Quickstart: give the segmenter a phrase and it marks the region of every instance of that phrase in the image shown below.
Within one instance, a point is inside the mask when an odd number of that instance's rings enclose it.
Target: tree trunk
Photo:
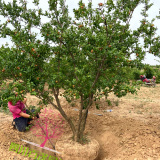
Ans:
[[[75,126],[72,121],[66,114],[62,108],[59,100],[58,95],[54,94],[55,98],[57,103],[58,109],[61,114],[68,123],[71,129],[73,134],[73,139],[75,137],[76,131]]]
[[[93,94],[91,94],[88,98],[88,103],[86,108],[83,113],[82,110],[83,112],[84,103],[83,94],[81,97],[81,110],[80,108],[79,118],[78,129],[76,133],[76,136],[75,141],[77,142],[81,142],[83,141],[83,137],[86,124],[86,122],[88,114],[88,110],[89,108],[92,104]]]
[[[90,105],[91,105],[92,98],[92,94],[91,97],[90,96],[89,100],[88,104],[87,109],[86,108],[83,113],[82,110],[83,112],[84,102],[84,98],[82,94],[81,97],[81,107],[79,113],[79,118],[78,125],[79,126],[75,127],[75,124],[73,124],[72,120],[68,117],[62,108],[58,97],[58,94],[55,94],[55,91],[54,94],[57,104],[58,108],[58,109],[61,114],[65,119],[68,123],[69,124],[72,131],[73,136],[73,140],[80,143],[83,141],[83,138],[85,127],[88,114],[88,110]]]
[[[82,118],[81,124],[80,122],[78,129],[79,128],[79,130],[77,130],[75,137],[75,139],[73,139],[77,142],[81,142],[79,143],[83,142],[84,131],[85,129],[87,117],[88,115],[88,109],[87,112],[85,112],[83,113],[81,118]]]

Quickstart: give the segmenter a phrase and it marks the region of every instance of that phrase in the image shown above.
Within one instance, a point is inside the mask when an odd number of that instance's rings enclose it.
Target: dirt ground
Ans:
[[[157,85],[156,88],[142,86],[137,95],[133,95],[129,94],[122,98],[118,99],[111,93],[108,98],[113,104],[109,106],[104,97],[99,103],[99,110],[96,109],[95,105],[93,105],[89,113],[85,132],[90,136],[94,137],[98,141],[100,145],[99,157],[95,160],[160,160],[160,97],[160,85]],[[12,115],[8,114],[0,113],[0,159],[2,160],[17,159],[26,160],[30,159],[11,151],[9,151],[9,147],[12,142],[33,148],[41,152],[45,150],[38,148],[34,147],[20,140],[23,139],[33,141],[38,144],[38,140],[35,142],[35,138],[30,132],[22,133],[17,131],[13,129],[11,125],[12,119]],[[75,103],[69,104],[62,99],[62,105],[66,111],[74,120],[79,113],[73,109],[78,108]],[[27,105],[37,105],[38,99],[32,96],[27,95],[28,100]],[[64,136],[71,132],[66,123]],[[107,112],[108,109],[112,109],[112,112]],[[48,143],[46,146],[50,147]]]

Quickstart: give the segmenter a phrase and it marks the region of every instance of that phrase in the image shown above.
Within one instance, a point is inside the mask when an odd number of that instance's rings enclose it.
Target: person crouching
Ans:
[[[33,117],[29,114],[27,114],[27,109],[26,111],[25,105],[27,100],[25,97],[23,101],[21,101],[19,100],[14,106],[10,100],[8,103],[8,105],[9,109],[13,116],[13,120],[12,124],[18,131],[22,132],[26,131],[26,127],[30,124],[30,121],[35,119],[39,117]]]

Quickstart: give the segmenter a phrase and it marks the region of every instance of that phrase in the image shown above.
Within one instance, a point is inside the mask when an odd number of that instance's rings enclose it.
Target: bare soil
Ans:
[[[157,85],[155,88],[142,86],[137,95],[133,95],[129,94],[126,96],[119,99],[117,98],[111,93],[108,98],[113,104],[109,106],[104,97],[100,102],[96,102],[99,104],[99,110],[97,110],[94,103],[91,109],[88,116],[85,133],[94,138],[98,141],[100,145],[100,149],[98,157],[96,160],[160,160],[160,94],[160,85]],[[28,160],[29,158],[23,156],[16,153],[12,151],[9,151],[9,147],[12,142],[37,150],[41,152],[54,155],[50,151],[46,151],[37,147],[32,146],[20,140],[23,139],[40,144],[44,141],[42,141],[32,135],[31,131],[23,133],[17,131],[12,128],[11,123],[13,118],[11,114],[0,113],[0,159],[3,160],[15,159]],[[78,112],[73,109],[78,108],[76,102],[69,104],[62,97],[61,99],[62,105],[67,113],[67,114],[71,116],[73,120],[77,121]],[[36,105],[39,100],[33,96],[27,95],[27,105]],[[65,128],[64,136],[72,133],[67,124],[66,123]],[[51,147],[48,141],[45,147]],[[113,110],[111,112],[107,112],[108,108]],[[51,107],[49,104],[48,106],[50,109]]]

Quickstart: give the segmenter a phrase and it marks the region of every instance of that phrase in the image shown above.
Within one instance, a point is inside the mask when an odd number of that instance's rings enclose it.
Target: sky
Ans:
[[[140,22],[139,22],[142,18],[141,13],[140,15],[141,10],[143,7],[143,5],[139,5],[135,10],[132,18],[130,23],[130,27],[132,30],[137,28],[139,26]],[[152,20],[151,19],[156,17],[156,15],[160,15],[160,0],[150,0],[150,2],[154,4],[148,12],[149,18],[148,16],[148,20]],[[143,63],[153,65],[160,65],[160,62],[157,61],[158,60],[160,61],[160,58],[158,58],[151,54],[147,53],[146,52],[145,60],[144,58]],[[71,16],[73,17],[73,10],[74,8],[78,8],[78,4],[79,0],[66,0],[66,4],[67,4],[69,9],[70,15]],[[48,8],[48,4],[47,1],[49,0],[40,0],[40,7],[44,10],[46,10]],[[7,42],[11,47],[12,43],[9,39],[10,38],[0,38],[0,46],[5,44]],[[92,0],[93,6],[93,7],[97,7],[98,5],[98,3],[104,3],[108,0]],[[160,35],[160,18],[158,21],[157,19],[154,23],[155,26],[158,27],[157,35]],[[29,1],[30,6],[28,7],[32,8],[31,2],[33,1],[31,0],[27,0],[28,3]],[[89,0],[83,0],[84,3],[88,3]],[[10,2],[13,0],[5,0],[5,2]],[[0,21],[1,19],[3,22],[3,17],[0,17]],[[134,56],[132,56],[132,59],[134,59]],[[43,23],[45,20],[46,19],[43,19]],[[113,0],[115,1],[117,0]]]

